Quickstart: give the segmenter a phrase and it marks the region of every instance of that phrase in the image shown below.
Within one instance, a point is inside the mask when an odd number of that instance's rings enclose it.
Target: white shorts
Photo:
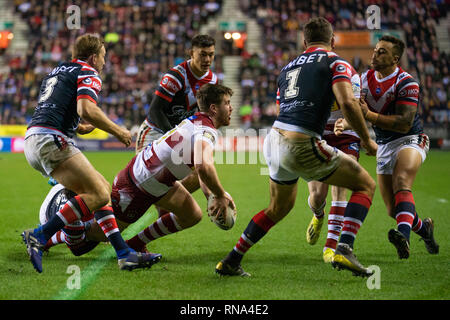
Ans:
[[[50,178],[52,172],[63,162],[73,156],[81,152],[75,145],[74,140],[65,136],[53,134],[34,134],[27,137],[24,142],[24,154],[29,164],[43,175]]]
[[[159,129],[150,124],[147,120],[144,120],[139,129],[138,134],[137,132],[136,149],[136,154],[138,153],[144,148],[152,142],[160,138],[164,133]]]
[[[276,130],[271,129],[264,142],[264,156],[269,169],[270,178],[274,181],[281,184],[291,184],[296,182],[299,177],[307,181],[323,181],[333,174],[340,164],[343,154],[343,152],[334,147],[329,146],[325,141],[314,138],[298,141],[294,141],[287,139]]]
[[[412,148],[418,151],[422,158],[422,164],[425,160],[429,149],[429,137],[425,134],[419,134],[417,135],[411,135],[399,138],[388,143],[379,145],[376,157],[377,159],[377,174],[392,175],[397,159],[398,154],[400,150],[407,148]]]

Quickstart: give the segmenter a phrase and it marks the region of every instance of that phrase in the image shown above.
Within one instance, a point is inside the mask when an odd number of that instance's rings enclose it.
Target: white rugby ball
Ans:
[[[216,215],[212,215],[209,211],[210,205],[211,207],[212,202],[215,198],[215,194],[211,194],[208,199],[207,205],[208,207],[208,214],[210,218],[210,220],[214,223],[220,228],[224,230],[228,230],[232,228],[234,226],[236,219],[237,213],[236,209],[233,209],[230,205],[227,209],[226,212],[218,217]]]

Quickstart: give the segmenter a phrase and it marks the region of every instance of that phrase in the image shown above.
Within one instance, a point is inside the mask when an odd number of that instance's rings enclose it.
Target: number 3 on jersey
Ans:
[[[57,83],[58,81],[58,77],[56,76],[49,78],[46,82],[45,88],[39,100],[40,103],[45,102],[51,95],[53,93],[54,87]]]
[[[299,87],[295,86],[297,83],[298,77],[300,73],[301,69],[301,67],[291,70],[286,73],[286,80],[288,84],[287,88],[284,93],[285,99],[291,99],[297,97],[299,93]]]

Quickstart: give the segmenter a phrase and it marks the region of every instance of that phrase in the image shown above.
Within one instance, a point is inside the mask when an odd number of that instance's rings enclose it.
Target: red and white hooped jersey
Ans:
[[[218,138],[217,132],[210,117],[204,113],[196,113],[196,114],[184,120],[174,128],[159,139],[153,142],[136,155],[136,159],[133,165],[128,170],[133,181],[139,189],[154,196],[158,197],[166,193],[176,180],[181,180],[187,176],[192,172],[194,165],[194,145],[196,141],[201,140],[206,141],[214,150],[214,145]]]
[[[377,113],[387,115],[391,115],[396,113],[395,105],[406,105],[418,108],[419,104],[419,95],[420,91],[419,84],[408,72],[404,71],[401,67],[397,67],[393,73],[382,79],[377,78],[375,70],[371,69],[365,72],[361,75],[362,89],[362,95],[365,99],[370,110]],[[374,125],[373,128],[376,134],[377,142],[384,144],[403,136],[422,133],[423,129],[419,119],[419,115],[416,111],[415,119],[409,132],[405,134],[382,129]]]

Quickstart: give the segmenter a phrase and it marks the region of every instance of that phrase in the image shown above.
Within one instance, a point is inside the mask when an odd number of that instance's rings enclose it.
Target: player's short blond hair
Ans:
[[[93,34],[85,34],[78,37],[75,42],[72,51],[72,59],[78,59],[86,61],[91,55],[95,54],[99,54],[101,49],[104,45],[104,40],[97,35]]]

